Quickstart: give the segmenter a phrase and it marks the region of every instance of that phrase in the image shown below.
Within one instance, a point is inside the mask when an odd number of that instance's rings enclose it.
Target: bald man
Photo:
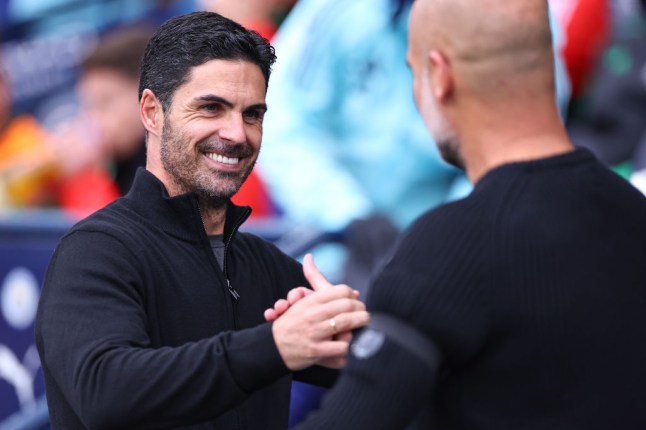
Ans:
[[[372,323],[352,342],[347,368],[318,411],[300,429],[401,429],[413,423],[414,428],[515,430],[520,429],[646,429],[646,200],[635,189],[600,164],[589,151],[572,147],[557,113],[546,0],[417,0],[412,11],[408,58],[414,77],[414,95],[418,106],[445,159],[464,168],[475,186],[471,196],[426,213],[405,233],[392,259],[372,286],[367,301]]]

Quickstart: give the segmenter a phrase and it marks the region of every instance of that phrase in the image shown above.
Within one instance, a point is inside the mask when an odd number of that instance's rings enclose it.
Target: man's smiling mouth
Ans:
[[[220,154],[209,152],[211,153],[206,153],[205,155],[211,159],[220,163],[225,164],[233,165],[238,164],[239,160],[238,156],[234,158],[227,157]]]

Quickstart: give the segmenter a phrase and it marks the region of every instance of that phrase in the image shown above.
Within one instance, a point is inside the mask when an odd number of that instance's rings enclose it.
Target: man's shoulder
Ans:
[[[463,231],[485,226],[488,222],[490,210],[488,208],[491,203],[472,194],[464,198],[443,204],[431,209],[424,213],[415,220],[407,230],[408,234],[419,236],[445,234],[452,234],[457,231]]]
[[[132,210],[128,208],[124,198],[120,198],[76,223],[68,232],[65,237],[82,232],[104,233],[115,236],[122,236],[126,237],[131,236],[134,230],[133,223],[142,224],[136,220],[136,214]]]

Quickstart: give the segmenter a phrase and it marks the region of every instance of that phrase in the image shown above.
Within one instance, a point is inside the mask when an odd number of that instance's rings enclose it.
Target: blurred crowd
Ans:
[[[266,97],[269,107],[264,126],[263,149],[255,170],[233,200],[253,207],[253,217],[286,219],[295,230],[344,231],[344,244],[327,244],[314,251],[326,275],[362,289],[400,231],[425,210],[467,194],[471,187],[463,173],[443,163],[413,104],[411,74],[405,62],[409,11],[412,0],[165,0],[45,0],[38,2],[0,1],[0,211],[55,207],[79,219],[126,193],[138,167],[145,166],[145,138],[138,112],[137,89],[140,58],[151,32],[170,16],[196,10],[214,10],[255,30],[274,43],[278,58]],[[644,0],[551,0],[557,98],[562,116],[576,145],[589,147],[603,162],[646,192],[646,65]]]
[[[427,208],[468,193],[469,186],[462,174],[441,162],[411,102],[410,77],[405,60],[409,0],[344,1],[332,0],[153,0],[134,2],[123,0],[49,0],[37,2],[0,1],[0,209],[54,207],[82,217],[127,192],[136,167],[145,165],[145,141],[138,114],[136,95],[139,59],[151,31],[168,17],[193,10],[213,10],[238,21],[274,41],[278,58],[268,95],[270,110],[266,120],[263,153],[254,174],[236,196],[237,202],[253,205],[256,217],[277,216],[322,230],[337,230],[351,225],[358,242],[374,241],[388,243],[394,234]],[[646,91],[643,0],[550,0],[554,21],[559,99],[563,116],[576,144],[591,148],[604,162],[646,190],[646,140],[644,115]]]
[[[138,117],[137,93],[140,58],[155,26],[168,17],[182,12],[187,5],[171,2],[81,1],[50,1],[37,2],[2,1],[1,5],[0,91],[0,208],[58,208],[77,218],[86,215],[126,193],[137,167],[145,164],[144,133]]]

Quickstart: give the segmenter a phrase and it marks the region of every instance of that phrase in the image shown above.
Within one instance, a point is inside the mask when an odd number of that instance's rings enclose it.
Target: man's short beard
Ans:
[[[191,192],[195,194],[202,205],[212,208],[222,208],[240,188],[251,172],[256,160],[241,173],[221,171],[213,172],[199,171],[195,155],[187,155],[181,149],[188,151],[188,139],[180,132],[178,133],[166,119],[163,127],[160,145],[160,156],[162,164],[172,180],[182,193]],[[245,146],[233,146],[224,144],[220,142],[212,142],[204,141],[198,144],[198,148],[205,149],[205,148],[214,149],[228,157],[248,157],[252,155],[251,150]],[[212,175],[217,175],[215,183],[221,186],[213,186],[214,182]]]
[[[447,139],[446,141],[438,142],[438,149],[443,160],[447,162],[447,163],[464,171],[466,167],[462,153],[460,149],[459,145],[455,139]]]
[[[443,160],[452,165],[460,169],[465,170],[465,165],[456,132],[453,128],[450,123],[440,110],[438,103],[433,95],[432,87],[427,74],[424,74],[421,84],[421,96],[418,105],[426,126],[433,138]]]
[[[223,192],[223,191],[198,187],[192,190],[197,197],[199,202],[203,205],[210,208],[217,209],[225,206],[230,199],[238,192],[244,181],[249,176],[246,174],[240,185],[235,188],[232,192]],[[229,177],[234,181],[238,176],[227,172],[222,172],[220,176]]]

